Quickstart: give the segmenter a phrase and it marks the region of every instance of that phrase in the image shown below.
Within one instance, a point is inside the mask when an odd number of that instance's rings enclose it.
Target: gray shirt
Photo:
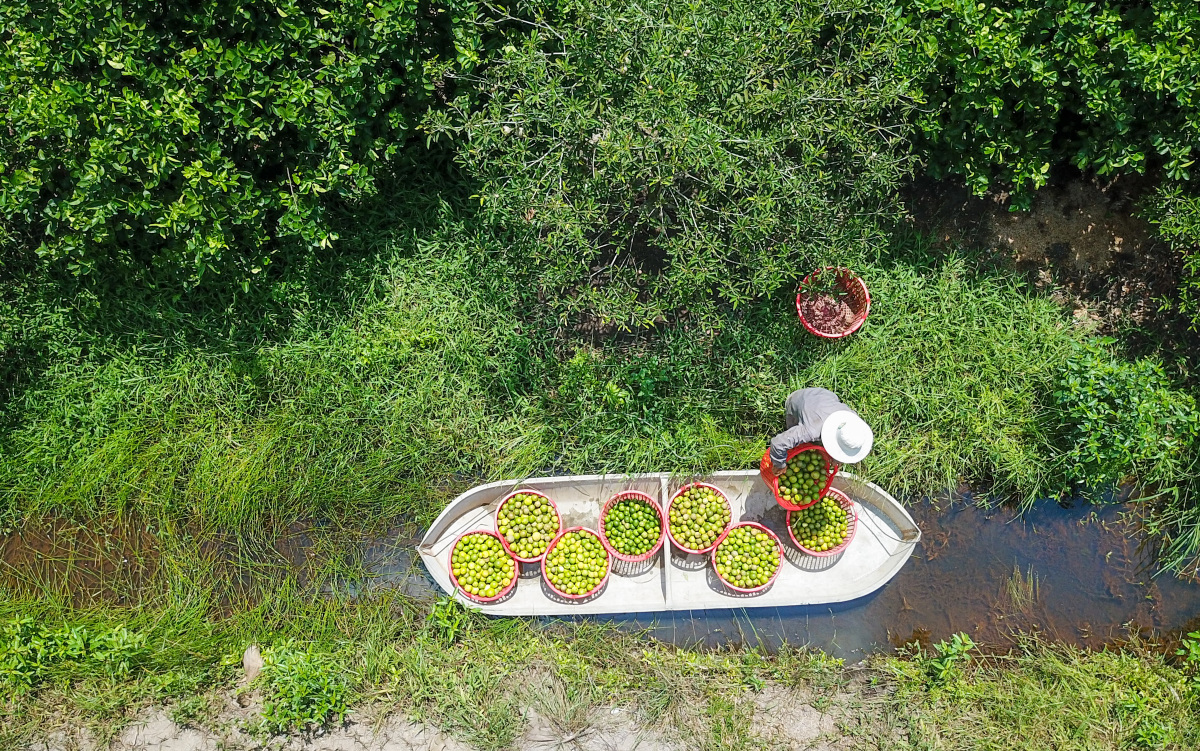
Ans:
[[[801,444],[820,441],[823,422],[833,413],[842,410],[851,410],[831,391],[821,388],[808,388],[791,392],[785,403],[785,416],[787,429],[770,440],[770,460],[777,469],[786,465],[787,452]]]

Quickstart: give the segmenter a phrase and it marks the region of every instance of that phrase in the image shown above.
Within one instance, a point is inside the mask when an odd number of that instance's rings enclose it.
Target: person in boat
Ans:
[[[873,430],[833,392],[822,388],[807,388],[791,392],[785,403],[785,417],[787,429],[770,440],[769,453],[773,475],[778,476],[785,471],[788,451],[802,444],[819,442],[834,460],[841,464],[852,464],[862,460],[871,450],[873,443]]]

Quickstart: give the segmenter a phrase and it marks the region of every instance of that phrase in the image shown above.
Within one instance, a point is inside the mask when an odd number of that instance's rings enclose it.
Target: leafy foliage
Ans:
[[[114,678],[127,678],[145,657],[147,652],[144,633],[131,631],[120,625],[99,632],[81,625],[68,626],[52,629],[30,617],[9,620],[0,627],[0,690],[15,694],[22,694],[34,688],[45,679],[61,671],[73,677],[98,674]]]
[[[454,93],[446,72],[473,70],[485,48],[473,0],[444,0],[430,5],[414,0],[282,0],[275,2],[162,3],[143,0],[37,2],[0,2],[0,146],[6,156],[0,174],[0,228],[9,251],[26,264],[39,260],[84,275],[112,263],[141,275],[148,266],[195,281],[210,271],[230,270],[244,281],[263,271],[281,239],[326,247],[336,238],[326,223],[323,196],[358,197],[373,191],[375,175],[402,149],[415,121],[438,96]]]
[[[1179,283],[1177,308],[1189,317],[1193,329],[1200,330],[1200,193],[1188,192],[1176,185],[1162,186],[1145,204],[1144,214],[1158,226],[1159,234],[1183,255],[1184,273]]]
[[[1067,426],[1070,448],[1064,456],[1069,478],[1094,488],[1104,484],[1115,484],[1132,477],[1142,484],[1159,485],[1174,483],[1190,475],[1200,429],[1200,414],[1192,396],[1173,387],[1160,365],[1150,360],[1124,361],[1115,359],[1105,348],[1113,340],[1101,340],[1080,346],[1067,362],[1055,395]]]
[[[633,329],[670,316],[684,305],[698,316],[712,295],[737,306],[791,284],[820,258],[859,257],[880,238],[879,218],[888,214],[893,188],[909,167],[903,144],[907,83],[894,69],[903,43],[896,27],[866,0],[678,3],[669,0],[629,3],[576,0],[566,5],[571,24],[537,29],[519,44],[509,45],[478,85],[488,98],[477,111],[465,97],[454,102],[454,114],[431,112],[424,127],[433,135],[464,133],[461,161],[484,182],[479,195],[485,214],[537,236],[532,248],[514,243],[513,252],[525,254],[547,298],[563,312],[598,311],[602,319]]]
[[[349,703],[349,688],[345,678],[329,653],[310,649],[299,649],[293,641],[285,641],[262,650],[263,668],[258,680],[263,689],[262,719],[270,731],[279,732],[320,727],[332,720],[340,722],[344,719]]]
[[[1138,2],[1059,0],[900,0],[900,7],[920,40],[904,63],[905,72],[921,79],[927,105],[918,121],[923,149],[934,172],[962,174],[977,195],[996,184],[1016,191],[1014,206],[1027,206],[1034,190],[1045,184],[1053,166],[1067,162],[1102,175],[1160,169],[1172,181],[1190,180],[1200,138],[1200,57],[1195,44],[1200,35],[1200,6],[1191,0],[1142,0]]]

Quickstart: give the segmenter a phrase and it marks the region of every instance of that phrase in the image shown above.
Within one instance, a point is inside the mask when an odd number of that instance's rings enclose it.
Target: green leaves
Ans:
[[[477,110],[464,101],[454,103],[455,118],[430,116],[423,125],[430,134],[465,133],[461,161],[484,182],[480,194],[483,210],[496,220],[524,230],[531,243],[514,246],[513,253],[530,254],[539,281],[564,313],[592,312],[627,329],[648,326],[685,308],[699,317],[715,299],[737,306],[795,281],[819,259],[841,260],[861,254],[879,238],[878,217],[890,211],[893,187],[909,167],[900,139],[908,103],[906,83],[892,71],[900,46],[895,29],[866,2],[805,3],[757,2],[614,4],[580,0],[569,5],[570,25],[540,30],[505,50],[480,83],[489,96]]]
[[[900,0],[907,22],[924,42],[901,60],[902,71],[920,82],[930,106],[917,122],[932,172],[961,174],[979,196],[996,185],[1015,191],[1014,207],[1028,206],[1033,191],[1045,185],[1051,165],[1066,163],[1103,175],[1161,169],[1170,180],[1189,181],[1200,134],[1200,59],[1194,44],[1200,29],[1200,6],[1190,0],[1150,0],[1133,6],[1108,0],[1092,4],[1068,0],[1002,0],[979,4],[957,0]]]
[[[325,223],[325,197],[354,198],[374,191],[374,176],[406,141],[412,122],[434,102],[433,91],[457,63],[430,78],[424,63],[449,55],[478,52],[482,43],[474,27],[475,5],[469,0],[448,0],[421,13],[413,0],[252,3],[223,2],[194,7],[128,0],[104,6],[80,0],[52,4],[0,2],[0,116],[5,168],[0,175],[0,224],[21,243],[7,250],[84,276],[103,269],[174,274],[191,283],[216,270],[250,279],[250,269],[265,267],[283,242],[325,247],[335,239]]]
[[[331,721],[342,722],[348,709],[350,694],[346,679],[338,667],[332,655],[312,649],[299,649],[293,641],[285,641],[263,650],[263,669],[257,681],[263,692],[262,718],[268,729],[273,732],[317,728]]]
[[[82,626],[50,628],[32,618],[10,620],[0,627],[0,694],[20,695],[34,689],[44,680],[64,671],[71,675],[99,674],[114,678],[126,678],[147,657],[145,634],[130,631],[123,626],[117,626],[105,631],[96,631]]]
[[[1054,396],[1063,416],[1070,448],[1064,456],[1068,478],[1092,488],[1115,485],[1132,478],[1140,487],[1157,486],[1159,490],[1186,477],[1200,437],[1200,413],[1191,395],[1173,388],[1160,365],[1149,360],[1125,361],[1114,359],[1105,348],[1112,340],[1100,340],[1079,347],[1067,361]]]

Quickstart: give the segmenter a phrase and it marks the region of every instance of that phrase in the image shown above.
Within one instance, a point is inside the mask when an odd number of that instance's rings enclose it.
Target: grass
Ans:
[[[1052,749],[1088,751],[1133,748],[1184,750],[1200,745],[1200,694],[1186,672],[1170,665],[1162,657],[1135,643],[1126,648],[1090,652],[1030,642],[1014,654],[977,661],[942,686],[930,685],[917,662],[887,658],[885,667],[897,680],[893,700],[899,713],[905,715],[911,746],[923,749]]]

